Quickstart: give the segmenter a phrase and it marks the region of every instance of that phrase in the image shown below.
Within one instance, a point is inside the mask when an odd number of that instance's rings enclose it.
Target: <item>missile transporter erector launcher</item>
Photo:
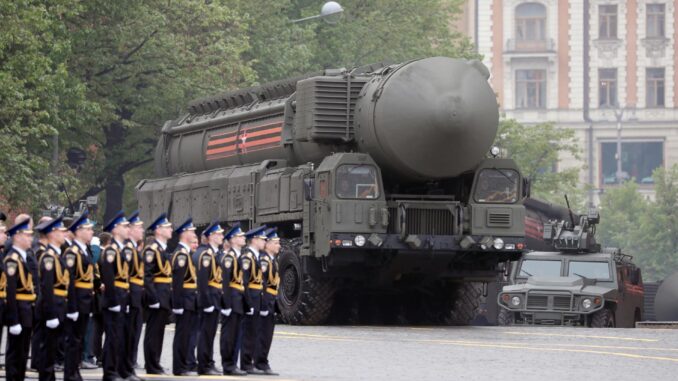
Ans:
[[[500,263],[518,259],[525,244],[524,201],[529,189],[514,161],[487,156],[498,128],[498,108],[494,94],[487,82],[488,70],[479,62],[437,57],[390,65],[375,65],[346,70],[332,70],[229,93],[191,103],[187,114],[164,125],[155,156],[157,179],[143,180],[137,187],[139,207],[145,219],[167,210],[174,223],[190,215],[198,226],[217,220],[228,224],[238,222],[248,226],[263,224],[279,227],[285,246],[279,258],[281,271],[278,304],[283,321],[294,324],[319,324],[350,310],[382,311],[385,316],[404,315],[409,322],[464,323],[472,316],[479,296],[474,282],[494,281]]]

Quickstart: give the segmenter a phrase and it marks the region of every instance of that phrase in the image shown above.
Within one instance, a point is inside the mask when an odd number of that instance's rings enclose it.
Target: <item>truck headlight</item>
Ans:
[[[517,307],[520,306],[521,302],[521,298],[518,296],[513,296],[511,299],[511,304],[513,307]]]
[[[362,235],[357,235],[354,240],[355,244],[359,247],[363,247],[364,246],[366,242],[366,238]]]
[[[582,300],[582,306],[583,308],[588,310],[589,309],[593,306],[593,303],[591,299],[587,298]]]
[[[495,238],[493,244],[494,248],[498,250],[500,250],[504,248],[504,241],[500,238]]]

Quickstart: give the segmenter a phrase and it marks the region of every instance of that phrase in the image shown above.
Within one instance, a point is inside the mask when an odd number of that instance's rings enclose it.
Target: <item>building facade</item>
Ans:
[[[678,0],[475,0],[474,5],[475,25],[473,38],[491,73],[491,81],[504,115],[526,124],[552,122],[575,130],[582,150],[582,161],[569,157],[561,157],[559,168],[582,167],[580,178],[582,184],[591,184],[590,202],[597,204],[601,193],[623,180],[632,179],[638,183],[641,191],[651,197],[654,189],[651,175],[654,169],[678,163],[678,14]]]

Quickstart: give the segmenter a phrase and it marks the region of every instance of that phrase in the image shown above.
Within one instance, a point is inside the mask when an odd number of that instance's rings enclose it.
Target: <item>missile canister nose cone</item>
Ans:
[[[394,176],[420,180],[452,177],[472,169],[482,160],[492,144],[497,132],[499,115],[495,95],[487,82],[486,71],[479,70],[479,62],[460,60],[442,57],[435,57],[407,63],[397,67],[368,83],[363,90],[363,96],[357,103],[356,131],[359,145],[364,152],[369,152],[381,166],[385,167],[387,174]]]

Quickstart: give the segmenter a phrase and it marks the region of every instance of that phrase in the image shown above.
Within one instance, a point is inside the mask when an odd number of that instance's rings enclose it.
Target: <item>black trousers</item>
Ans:
[[[236,345],[242,319],[242,315],[232,312],[230,316],[221,316],[220,348],[220,352],[222,361],[222,366],[224,371],[231,371],[235,370],[237,366]]]
[[[42,358],[39,354],[40,354],[40,344],[44,342],[44,330],[40,329],[40,323],[42,322],[37,322],[36,318],[36,327],[33,332],[31,339],[30,352],[31,356],[30,367],[31,369],[40,370],[40,365],[39,363]]]
[[[147,314],[148,318],[146,324],[146,329],[144,337],[144,348],[145,368],[148,373],[155,374],[159,374],[164,372],[163,368],[160,363],[163,345],[165,331],[165,327],[169,318],[169,311],[165,309],[160,308],[158,309],[148,309]]]
[[[270,314],[265,317],[259,317],[258,322],[257,336],[258,340],[255,351],[254,363],[256,368],[262,370],[270,369],[268,357],[274,333],[275,322],[275,318],[274,314]]]
[[[97,312],[92,315],[92,329],[89,338],[88,349],[89,347],[89,354],[88,354],[90,358],[95,357],[99,361],[103,361],[103,335],[104,331],[103,316],[101,312]]]
[[[120,367],[120,362],[123,360],[124,354],[124,306],[121,312],[112,312],[107,309],[103,312],[103,316],[105,339],[103,353],[103,381],[110,380],[120,377],[125,378],[125,376],[120,375],[119,371]]]
[[[254,363],[254,356],[257,340],[257,329],[259,317],[256,311],[254,315],[244,315],[243,329],[242,346],[240,353],[240,368],[243,370],[252,370]]]
[[[176,375],[190,371],[189,364],[190,342],[192,333],[195,331],[196,324],[198,320],[195,311],[190,311],[185,309],[182,315],[176,315],[176,326],[173,344],[173,373]]]
[[[45,320],[38,320],[33,338],[39,337],[41,340],[35,350],[32,354],[33,358],[36,362],[40,381],[52,381],[56,380],[54,367],[56,363],[57,351],[60,339],[63,335],[64,329],[64,322],[62,321],[58,327],[54,329],[47,328]]]
[[[67,337],[66,342],[66,348],[64,368],[64,381],[82,381],[82,379],[79,368],[83,351],[84,340],[86,333],[88,324],[90,319],[88,314],[80,313],[77,320],[73,321],[67,318],[65,320]]]
[[[200,328],[197,347],[198,373],[202,374],[215,367],[213,355],[214,342],[218,325],[220,312],[216,307],[210,314],[203,311],[200,312]]]
[[[25,378],[27,359],[27,354],[30,349],[32,332],[31,328],[22,327],[22,332],[18,335],[13,335],[8,332],[7,343],[7,349],[5,365],[6,371],[6,376],[8,381],[23,381]]]
[[[124,319],[125,327],[123,336],[125,349],[124,354],[120,362],[120,373],[122,377],[128,377],[131,375],[135,374],[134,367],[136,361],[138,342],[137,332],[140,333],[143,323],[141,309],[130,306],[129,313],[124,314]]]

